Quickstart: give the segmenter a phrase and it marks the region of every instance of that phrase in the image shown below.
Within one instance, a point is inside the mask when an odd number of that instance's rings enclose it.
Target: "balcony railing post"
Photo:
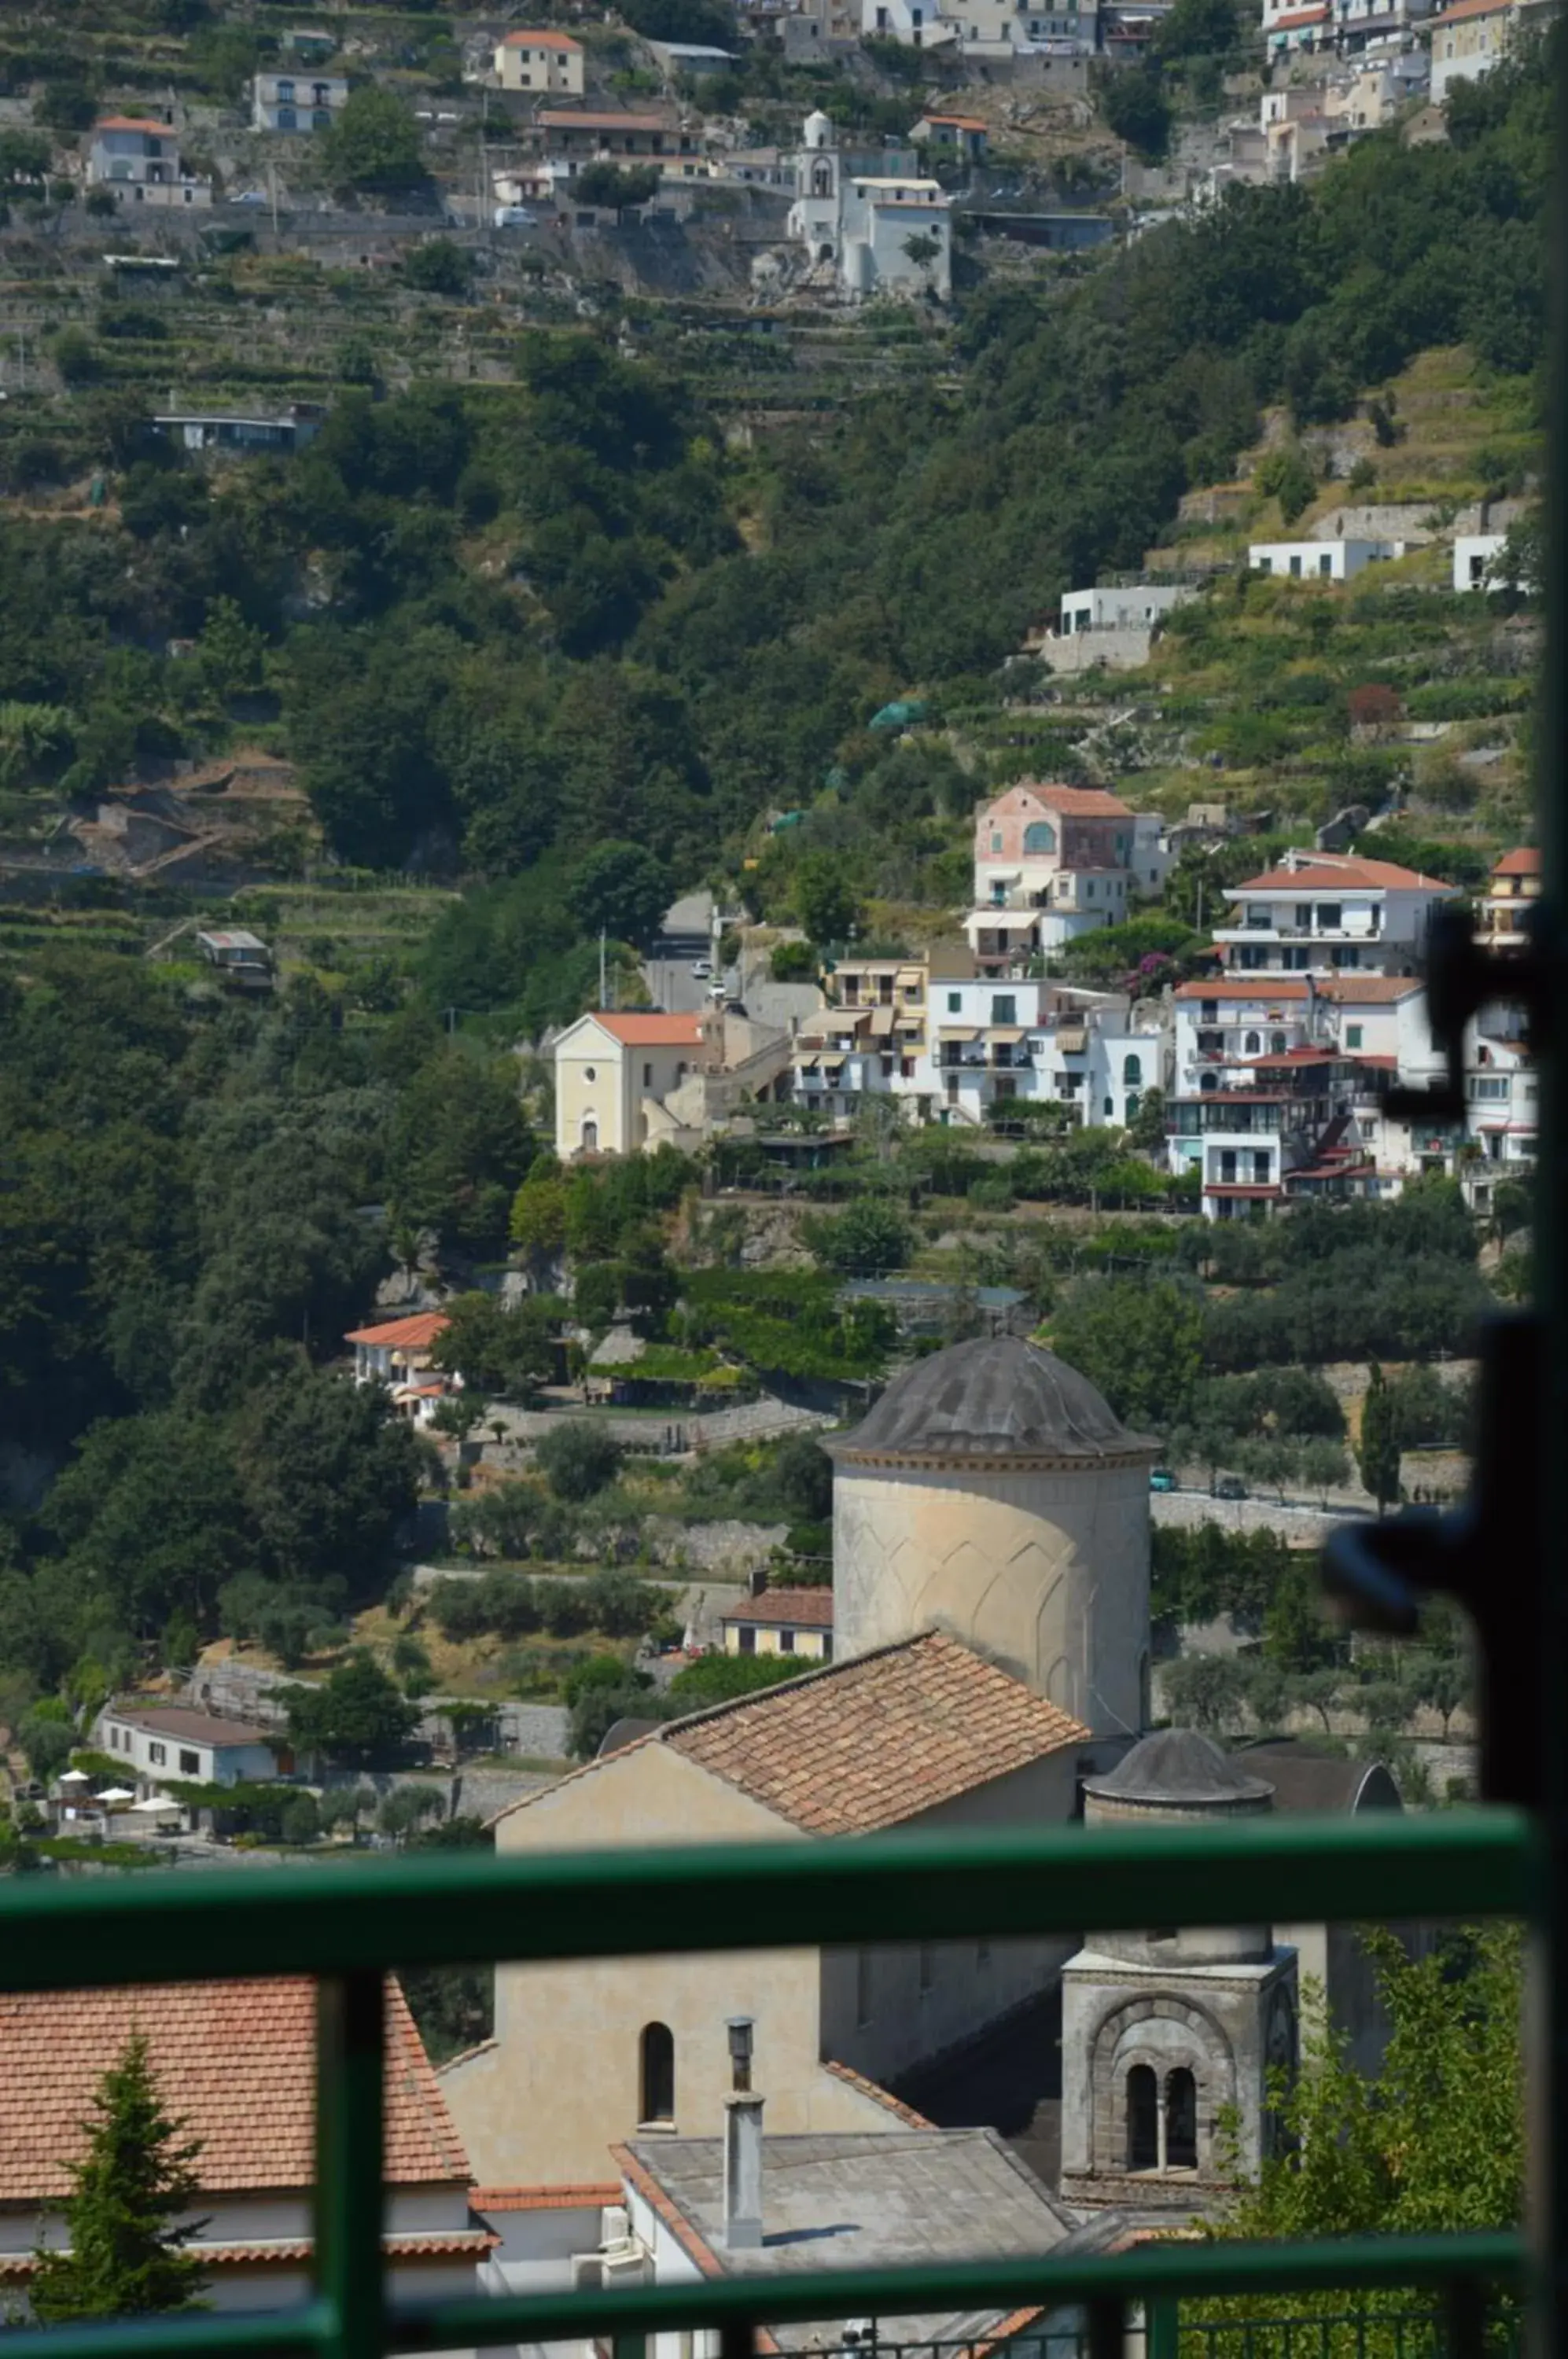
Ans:
[[[316,2285],[331,2318],[323,2359],[383,2359],[386,2300],[383,2277],[385,1984],[381,1972],[362,1970],[320,1984],[318,1995],[318,2078]]]
[[[1153,2297],[1145,2308],[1146,2336],[1145,2343],[1145,2359],[1178,2359],[1180,2344],[1179,2304],[1172,2297]]]

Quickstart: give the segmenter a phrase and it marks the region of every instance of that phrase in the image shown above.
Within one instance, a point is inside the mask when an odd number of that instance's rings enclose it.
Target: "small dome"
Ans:
[[[833,145],[833,126],[831,119],[820,111],[814,111],[804,119],[803,136],[807,148],[819,149]]]
[[[920,1361],[895,1380],[859,1427],[826,1447],[836,1460],[1079,1460],[1090,1468],[1101,1462],[1154,1451],[1155,1444],[1125,1430],[1092,1383],[1049,1351],[1013,1336],[964,1342]]]
[[[1266,1780],[1250,1775],[1208,1737],[1192,1730],[1166,1729],[1143,1737],[1106,1777],[1084,1782],[1085,1795],[1108,1801],[1168,1809],[1257,1809],[1269,1803],[1274,1788]]]

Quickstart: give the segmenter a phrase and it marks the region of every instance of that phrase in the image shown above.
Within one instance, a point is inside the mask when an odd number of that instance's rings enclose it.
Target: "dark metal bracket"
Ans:
[[[1470,1495],[1454,1511],[1408,1510],[1383,1520],[1348,1525],[1330,1538],[1323,1557],[1323,1587],[1351,1626],[1401,1636],[1415,1632],[1424,1600],[1450,1596],[1468,1614],[1475,1634],[1481,1791],[1485,1799],[1533,1808],[1544,1794],[1540,1716],[1528,1704],[1539,1683],[1538,1652],[1545,1546],[1538,1434],[1545,1358],[1544,1328],[1534,1315],[1499,1315],[1483,1331],[1475,1470]],[[1445,1079],[1437,1090],[1391,1090],[1387,1110],[1403,1119],[1464,1120],[1465,1026],[1489,1001],[1522,1000],[1534,1021],[1541,1000],[1542,966],[1533,947],[1505,958],[1475,944],[1468,911],[1452,904],[1435,912],[1429,947],[1427,984],[1432,1035],[1445,1055]]]

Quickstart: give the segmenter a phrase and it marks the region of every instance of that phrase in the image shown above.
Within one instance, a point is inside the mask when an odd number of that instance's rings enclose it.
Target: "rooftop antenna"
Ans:
[[[599,1004],[602,1010],[607,1006],[606,985],[606,930],[602,925],[600,940],[599,983]]]

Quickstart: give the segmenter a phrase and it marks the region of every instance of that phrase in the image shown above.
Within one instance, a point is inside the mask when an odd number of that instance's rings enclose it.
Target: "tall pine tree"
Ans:
[[[180,2140],[181,2125],[166,2113],[150,2065],[145,2035],[136,2032],[95,2090],[87,2151],[71,2168],[72,2190],[63,2207],[70,2240],[69,2250],[38,2250],[30,2306],[40,2323],[165,2313],[194,2307],[201,2282],[201,2262],[182,2248],[205,2223],[188,2218],[200,2190],[193,2168],[201,2142]]]
[[[1400,1450],[1394,1404],[1380,1365],[1375,1362],[1370,1365],[1368,1385],[1363,1406],[1357,1456],[1364,1486],[1377,1501],[1379,1516],[1387,1506],[1399,1496]]]

